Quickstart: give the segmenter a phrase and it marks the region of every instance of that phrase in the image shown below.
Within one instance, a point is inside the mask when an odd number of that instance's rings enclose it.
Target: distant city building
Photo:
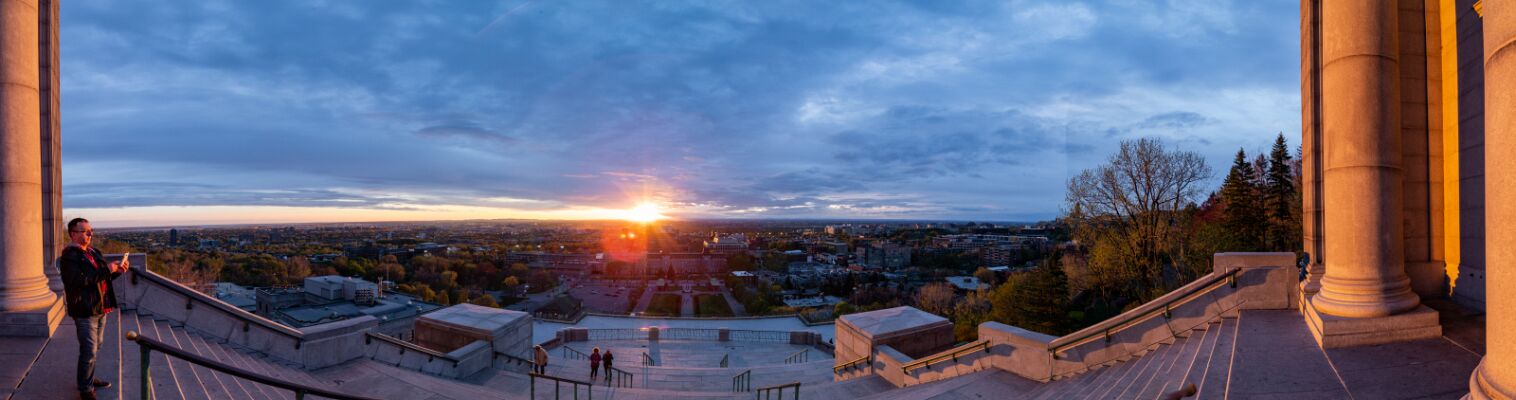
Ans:
[[[646,260],[646,273],[656,274],[671,270],[675,274],[715,274],[727,272],[726,256],[721,254],[705,253],[648,253]]]
[[[988,289],[989,285],[980,281],[977,277],[969,276],[951,276],[944,279],[958,291],[974,291],[984,289]]]
[[[887,241],[878,240],[860,247],[854,252],[859,263],[869,268],[876,269],[896,269],[908,267],[911,263],[911,248]]]
[[[718,234],[714,234],[711,239],[704,242],[704,246],[706,250],[713,253],[724,254],[738,253],[748,250],[749,246],[749,242],[746,235],[739,233],[726,236],[721,236]]]
[[[169,234],[169,246],[177,246],[179,243],[179,234],[177,229],[170,229]]]
[[[301,287],[270,288],[256,288],[253,311],[258,315],[291,327],[300,328],[348,319],[365,315],[373,316],[380,321],[377,331],[402,338],[409,331],[416,316],[441,308],[441,305],[425,302],[406,294],[391,292],[381,292],[378,284],[355,278],[330,275],[305,278]],[[224,300],[246,296],[234,294],[248,289],[225,283],[217,283],[217,295]],[[240,303],[233,303],[245,309]]]

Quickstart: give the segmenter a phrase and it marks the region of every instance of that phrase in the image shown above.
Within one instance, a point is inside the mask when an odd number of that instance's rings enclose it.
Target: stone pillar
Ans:
[[[1314,308],[1323,313],[1341,317],[1382,317],[1416,309],[1420,299],[1411,289],[1404,264],[1402,139],[1401,134],[1397,0],[1339,0],[1322,3],[1322,94],[1325,167],[1323,179],[1332,183],[1322,191],[1325,208],[1325,252],[1330,255],[1319,293],[1313,299]]]
[[[1516,223],[1516,154],[1516,92],[1516,3],[1509,1],[1486,1],[1483,9],[1486,118],[1485,150],[1487,154],[1484,164],[1487,182],[1486,223],[1487,246],[1486,305],[1486,356],[1470,378],[1470,398],[1516,398],[1516,334],[1516,292],[1516,269]]]
[[[48,278],[50,289],[61,295],[63,286],[56,261],[57,257],[70,241],[62,215],[60,106],[58,28],[59,0],[39,0],[39,69],[40,122],[43,222],[43,252],[45,273]]]
[[[1320,0],[1302,0],[1301,5],[1301,33],[1302,49],[1301,53],[1302,127],[1302,207],[1303,251],[1310,255],[1307,267],[1307,279],[1299,286],[1304,299],[1319,293],[1324,272],[1323,217],[1321,201],[1322,173],[1321,87],[1320,72]]]
[[[57,325],[61,305],[57,296],[50,290],[44,273],[42,189],[40,126],[38,7],[35,0],[0,0],[0,335],[48,336]]]

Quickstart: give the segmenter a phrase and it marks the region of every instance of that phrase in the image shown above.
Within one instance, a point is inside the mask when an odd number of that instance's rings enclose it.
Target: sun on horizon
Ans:
[[[642,223],[650,223],[667,217],[660,212],[660,208],[654,203],[645,202],[623,212],[620,218],[628,221]]]

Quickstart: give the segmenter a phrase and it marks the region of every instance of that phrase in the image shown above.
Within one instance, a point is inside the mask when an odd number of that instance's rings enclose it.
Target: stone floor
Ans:
[[[1151,397],[1190,382],[1200,386],[1199,399],[1338,399],[1454,399],[1466,394],[1468,376],[1480,359],[1477,349],[1483,349],[1482,316],[1430,302],[1444,314],[1445,337],[1385,345],[1323,350],[1315,345],[1301,316],[1293,310],[1245,311],[1236,319],[1225,319],[1141,357],[1045,385],[994,369],[971,373],[957,378],[895,389],[877,375],[834,383],[826,359],[795,365],[759,365],[789,350],[746,348],[725,349],[720,343],[691,344],[661,343],[659,351],[666,360],[708,365],[718,350],[736,350],[751,367],[727,368],[665,366],[641,369],[632,357],[626,369],[655,383],[636,382],[634,388],[613,388],[598,384],[591,389],[601,399],[751,399],[754,393],[732,393],[730,375],[753,368],[754,387],[801,380],[801,397],[811,399],[875,398],[879,399],[1112,398]],[[527,399],[533,383],[525,374],[490,369],[463,380],[445,379],[362,359],[318,371],[302,371],[208,339],[179,326],[127,312],[107,327],[109,333],[101,361],[100,376],[117,381],[116,389],[104,392],[106,398],[119,398],[136,390],[137,375],[134,344],[119,339],[123,330],[139,330],[212,358],[267,375],[379,399]],[[0,399],[73,399],[72,366],[77,346],[68,320],[51,339],[8,338],[0,342]],[[157,398],[291,398],[290,394],[155,355],[153,377]],[[584,379],[569,360],[557,360],[548,373]],[[538,381],[536,398],[551,398],[552,383]],[[640,346],[607,342],[609,348]],[[564,388],[565,398],[574,392]]]

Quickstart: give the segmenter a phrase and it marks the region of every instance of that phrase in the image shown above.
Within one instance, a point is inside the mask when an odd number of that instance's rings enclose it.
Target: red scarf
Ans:
[[[97,287],[102,305],[104,304],[104,300],[108,294],[108,289],[109,279],[101,280],[97,283]],[[86,258],[97,270],[101,267],[90,251],[86,248],[84,248]],[[113,309],[109,307],[103,307],[102,315],[110,313]]]

